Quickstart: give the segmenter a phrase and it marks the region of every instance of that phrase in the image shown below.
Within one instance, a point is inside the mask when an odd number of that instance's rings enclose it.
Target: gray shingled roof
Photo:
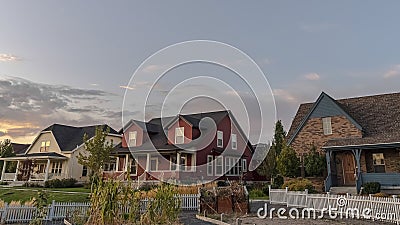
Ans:
[[[11,143],[13,148],[14,153],[17,155],[24,154],[29,147],[30,146],[29,144],[25,144]]]
[[[117,134],[119,133],[107,125],[97,125],[80,127],[76,127],[58,124],[53,124],[42,131],[51,131],[53,134],[62,152],[63,151],[70,151],[74,149],[78,146],[82,144],[83,144],[83,137],[85,133],[87,134],[89,138],[93,137],[95,134],[95,130],[97,126],[103,126],[103,129],[106,130],[108,126],[110,129],[110,134]]]
[[[340,146],[355,145],[376,144],[400,142],[400,93],[392,93],[390,94],[386,94],[351,98],[336,100],[339,106],[351,116],[356,121],[360,124],[363,129],[363,138],[355,138],[333,139],[327,142],[325,146]],[[298,126],[300,126],[301,122],[311,109],[314,103],[306,103],[300,105],[295,117],[292,122],[292,124],[287,137],[291,138],[295,133]]]

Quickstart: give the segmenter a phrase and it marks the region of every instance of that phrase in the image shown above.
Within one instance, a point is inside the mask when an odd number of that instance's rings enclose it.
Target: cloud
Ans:
[[[135,90],[135,88],[134,87],[121,85],[122,86],[118,86],[121,88],[131,90]]]
[[[278,98],[287,102],[296,102],[297,100],[295,96],[290,93],[290,92],[283,89],[273,89],[273,93],[275,98]]]
[[[146,73],[152,73],[161,72],[169,68],[170,66],[171,65],[163,64],[157,65],[155,64],[151,64],[153,65],[149,65],[145,67],[144,67],[142,71]]]
[[[309,73],[305,75],[304,74],[304,78],[307,80],[313,81],[320,80],[320,75],[316,73]]]
[[[400,76],[400,64],[393,66],[390,70],[385,73],[384,72],[383,78],[387,79],[395,77]]]
[[[17,61],[21,60],[22,59],[14,55],[8,54],[0,54],[0,62],[4,62]]]
[[[5,132],[1,131],[0,132],[0,137],[7,135],[6,134]]]
[[[115,125],[120,126],[118,119],[107,117],[115,110],[111,105],[115,101],[116,95],[99,90],[81,89],[63,85],[51,85],[32,82],[28,80],[14,77],[0,76],[0,130],[4,132],[8,138],[29,142],[28,139],[47,126],[56,123],[80,126],[106,123],[110,125]]]

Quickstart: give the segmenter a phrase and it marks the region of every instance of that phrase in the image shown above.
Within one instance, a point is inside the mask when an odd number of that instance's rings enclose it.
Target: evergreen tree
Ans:
[[[283,148],[281,152],[277,158],[277,169],[280,174],[286,177],[297,177],[299,171],[300,161],[296,153],[293,148],[292,148],[286,144],[285,139],[283,142]]]
[[[312,145],[307,155],[305,156],[304,161],[305,170],[308,176],[317,176],[322,175],[322,174],[326,167],[326,160],[324,156],[319,154],[317,151],[316,146]]]

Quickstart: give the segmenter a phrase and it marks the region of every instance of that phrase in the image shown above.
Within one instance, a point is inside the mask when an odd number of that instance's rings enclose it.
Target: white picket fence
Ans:
[[[287,207],[298,207],[312,209],[318,212],[324,211],[325,213],[330,208],[334,213],[343,214],[342,216],[348,218],[352,216],[348,213],[353,213],[356,208],[360,213],[367,209],[371,210],[369,216],[372,221],[379,220],[393,223],[400,224],[400,198],[392,197],[373,197],[372,195],[366,196],[339,195],[323,194],[309,194],[307,190],[303,191],[288,191],[288,189],[273,189],[269,188],[269,198],[271,204],[286,204]]]
[[[86,215],[90,207],[90,203],[66,202],[57,202],[53,201],[47,208],[47,212],[45,220],[51,221],[52,220],[61,220],[75,213],[82,215]],[[0,209],[0,217],[2,223],[21,223],[28,222],[35,218],[37,211],[36,207],[28,206],[9,206],[6,202],[4,207]],[[199,194],[182,194],[176,196],[181,202],[181,210],[186,211],[193,211],[198,210],[199,204]],[[140,212],[144,213],[150,200],[146,198],[140,201]],[[129,211],[129,207],[125,207],[123,211],[127,212]]]

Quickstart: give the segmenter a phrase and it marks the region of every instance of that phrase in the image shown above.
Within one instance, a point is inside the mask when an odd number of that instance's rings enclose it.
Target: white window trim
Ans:
[[[224,160],[223,156],[217,156],[215,160],[215,174],[216,176],[220,176],[224,174]],[[218,169],[217,171],[218,164],[218,160],[220,159],[221,161],[221,168],[222,166],[221,171],[221,173],[217,173]]]
[[[157,157],[154,157],[150,158],[150,163],[149,167],[150,171],[158,171],[158,163],[159,165],[158,158]],[[156,160],[156,169],[154,170],[152,170],[151,165],[152,160]]]
[[[323,129],[324,135],[331,135],[332,133],[332,126],[331,117],[324,117],[323,119],[322,117]]]
[[[236,150],[237,148],[237,135],[235,134],[231,134],[231,145],[232,149]],[[235,147],[234,145],[235,142]]]
[[[137,131],[133,131],[129,132],[128,142],[128,146],[130,147],[134,147],[137,146]],[[132,144],[132,140],[134,140],[134,144],[132,146],[131,142]],[[134,139],[130,137],[134,135],[135,138]]]
[[[214,172],[213,167],[214,167],[213,163],[214,164],[213,156],[212,155],[208,155],[207,158],[207,176],[213,176]],[[210,173],[209,168],[211,168],[211,172]]]
[[[178,127],[176,128],[175,129],[175,142],[173,143],[178,144],[184,144],[185,134],[184,136],[184,131],[185,131],[184,127]],[[178,132],[177,131],[179,130],[182,129],[183,138],[182,143],[178,143],[177,140],[177,136],[178,138],[177,134]]]
[[[217,147],[219,147],[223,148],[223,131],[218,130],[217,133]],[[218,144],[219,140],[221,140],[221,145]]]

